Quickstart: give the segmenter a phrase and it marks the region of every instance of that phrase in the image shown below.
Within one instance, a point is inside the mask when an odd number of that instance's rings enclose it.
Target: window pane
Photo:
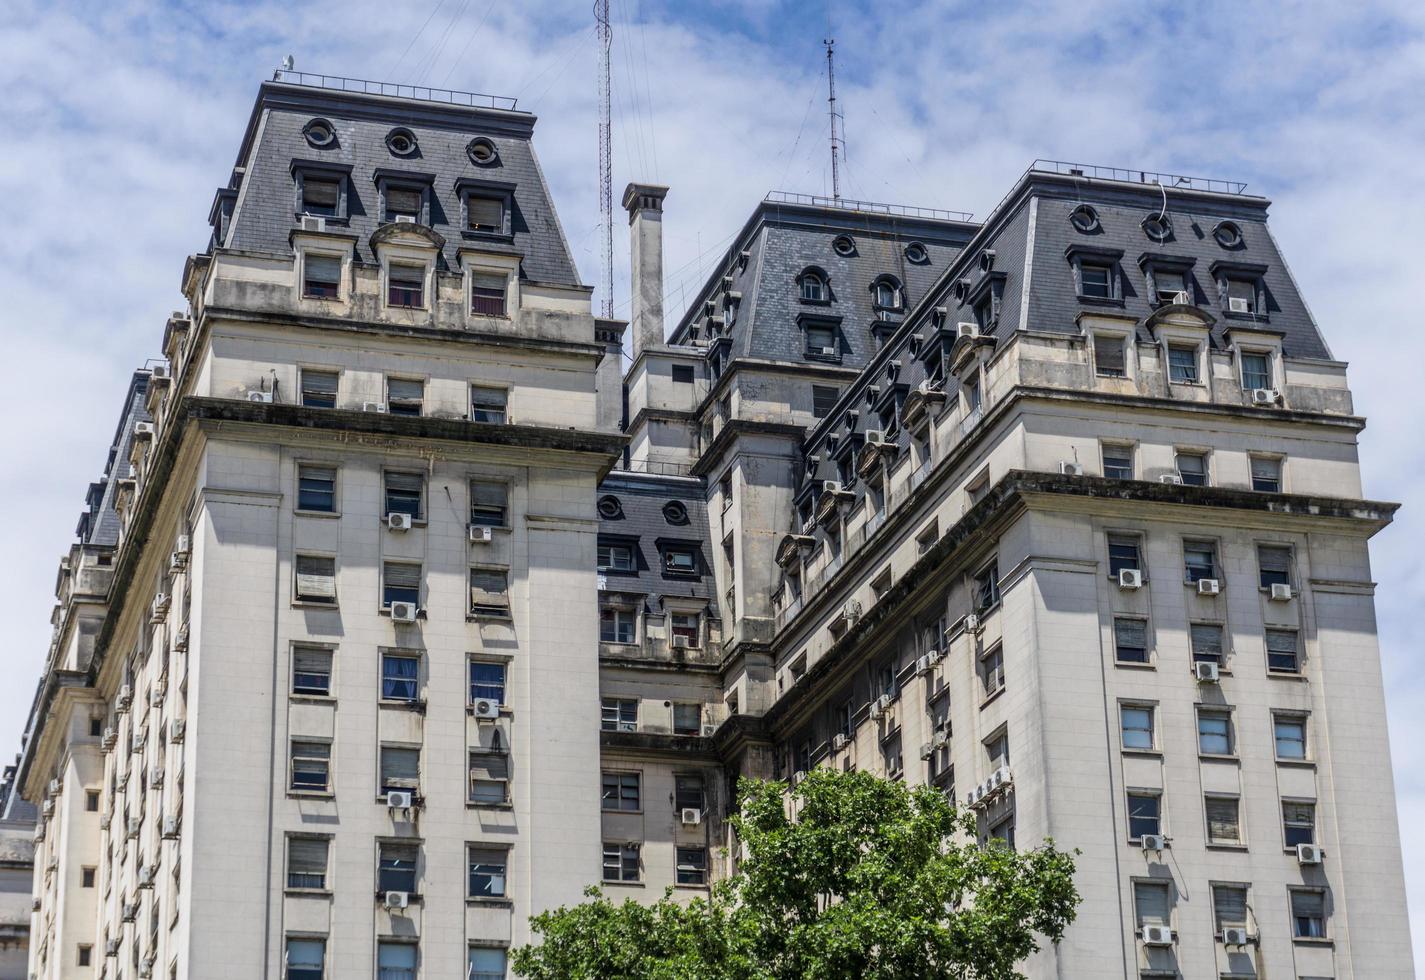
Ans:
[[[506,518],[508,487],[505,483],[490,481],[472,481],[471,486],[471,524],[476,526],[499,527],[507,526]]]
[[[1290,630],[1278,630],[1268,629],[1266,633],[1266,645],[1269,671],[1287,673],[1296,673],[1300,671],[1298,647],[1298,632]]]
[[[386,200],[388,220],[392,220],[397,215],[404,215],[418,218],[421,214],[423,193],[420,189],[388,187],[386,191]]]
[[[305,296],[317,298],[334,298],[338,296],[341,272],[341,261],[338,257],[304,253],[303,260],[304,279],[303,292]]]
[[[1117,336],[1095,336],[1094,341],[1095,364],[1097,375],[1112,377],[1123,377],[1125,373],[1125,356],[1124,339]]]
[[[506,677],[506,669],[504,664],[471,661],[470,666],[470,696],[472,702],[479,699],[493,700],[500,704],[504,703]]]
[[[1325,938],[1324,905],[1324,893],[1315,891],[1298,891],[1291,891],[1291,908],[1293,920],[1293,933],[1296,938]]]
[[[298,509],[316,512],[331,513],[335,511],[335,488],[336,470],[332,467],[308,466],[299,466],[298,475]]]
[[[1255,456],[1250,458],[1252,486],[1254,490],[1262,492],[1281,492],[1281,459]]]
[[[1133,663],[1146,663],[1148,659],[1146,649],[1146,621],[1138,619],[1124,618],[1116,618],[1114,622],[1116,660]]]
[[[1170,891],[1167,883],[1134,882],[1135,910],[1139,926],[1149,925],[1166,926],[1170,925]]]
[[[1158,796],[1145,794],[1128,794],[1129,810],[1129,827],[1131,839],[1138,839],[1145,835],[1155,835],[1159,833],[1160,821],[1160,801]]]
[[[1111,271],[1108,266],[1090,263],[1082,263],[1080,268],[1082,284],[1082,295],[1087,297],[1107,299],[1112,298],[1111,281]]]
[[[1217,624],[1190,624],[1190,634],[1193,662],[1207,662],[1223,664],[1223,638],[1222,627]]]
[[[419,604],[420,592],[421,566],[412,564],[389,562],[384,562],[383,567],[383,583],[382,606],[387,607],[396,602]]]
[[[689,885],[701,885],[706,883],[707,851],[702,848],[691,848],[677,847],[676,852],[676,880],[678,884]]]
[[[1239,801],[1235,798],[1211,797],[1206,800],[1206,807],[1209,841],[1213,843],[1240,843],[1239,814]]]
[[[420,758],[420,749],[414,748],[383,746],[380,750],[380,794],[384,795],[393,790],[415,790],[419,784]]]
[[[414,892],[416,880],[416,864],[418,856],[418,848],[414,845],[383,843],[379,845],[378,884],[378,891],[395,891]]]
[[[1198,717],[1199,751],[1204,754],[1217,755],[1231,755],[1232,751],[1230,716],[1222,713],[1208,712],[1200,712]]]
[[[322,939],[288,939],[286,947],[287,980],[322,980],[324,973],[324,966],[326,941]]]
[[[702,705],[694,703],[678,703],[673,706],[673,729],[675,734],[696,735],[701,732],[702,710]]]
[[[1153,710],[1147,707],[1123,706],[1121,710],[1122,740],[1124,748],[1150,750],[1154,747],[1153,728]]]
[[[385,472],[384,478],[386,514],[407,514],[416,519],[421,519],[424,481],[423,476],[417,473],[393,472]]]
[[[1282,806],[1285,844],[1289,847],[1294,847],[1299,844],[1315,844],[1315,803],[1283,801]]]
[[[388,305],[398,307],[423,307],[423,290],[425,278],[425,269],[421,266],[406,266],[393,264],[389,267],[388,280]]]
[[[334,602],[336,597],[334,574],[335,559],[327,557],[297,555],[295,561],[296,591],[298,599],[307,601]]]
[[[1198,453],[1179,453],[1176,457],[1176,464],[1179,477],[1183,484],[1193,486],[1207,486],[1207,465],[1205,456]]]
[[[470,871],[469,892],[471,897],[499,898],[506,894],[506,871],[508,852],[502,849],[471,847],[469,853],[469,867]],[[470,961],[475,962],[473,954]]]
[[[327,696],[330,692],[331,670],[332,655],[330,651],[311,648],[295,648],[293,654],[292,693],[296,694],[316,696]]]
[[[504,204],[502,199],[470,196],[467,200],[468,227],[472,230],[493,233],[504,232]]]
[[[1243,886],[1213,885],[1213,900],[1216,928],[1219,933],[1225,928],[1244,928],[1247,924],[1247,888]]]
[[[288,888],[317,889],[325,889],[329,843],[328,839],[308,838],[290,838],[288,844]]]
[[[1269,588],[1274,584],[1291,585],[1291,549],[1283,546],[1258,545],[1259,583],[1262,588]]]
[[[415,657],[387,654],[382,656],[382,700],[415,701],[418,696],[419,659]]]
[[[338,375],[334,372],[303,370],[300,377],[301,387],[301,402],[304,407],[334,408],[338,389]]]
[[[304,176],[302,180],[302,203],[304,212],[312,215],[337,216],[340,200],[340,180],[334,180]]]
[[[1268,389],[1272,387],[1271,379],[1270,360],[1267,354],[1253,353],[1244,353],[1241,358],[1242,385],[1244,389]]]
[[[1256,282],[1252,280],[1236,279],[1228,279],[1227,284],[1227,289],[1229,300],[1229,309],[1234,312],[1238,311],[1234,307],[1240,308],[1243,312],[1256,313]],[[1238,303],[1233,303],[1234,299]]]
[[[1138,539],[1132,536],[1110,534],[1108,538],[1109,552],[1109,570],[1111,576],[1116,577],[1122,569],[1141,569]]]
[[[476,386],[472,386],[472,421],[494,424],[504,424],[506,420],[507,393],[505,389]]]
[[[1184,542],[1185,575],[1187,583],[1195,583],[1203,579],[1216,578],[1215,563],[1215,545],[1209,542]]]
[[[1277,758],[1286,759],[1306,759],[1305,734],[1305,723],[1303,719],[1276,717],[1274,721],[1274,732]]]
[[[1179,347],[1169,346],[1169,372],[1171,381],[1181,383],[1194,383],[1198,381],[1197,349],[1190,347]]]
[[[507,955],[504,949],[473,947],[469,952],[468,980],[505,980],[507,973]]]
[[[498,275],[474,274],[472,278],[471,291],[472,303],[471,312],[477,315],[504,316],[506,312],[506,277]]]

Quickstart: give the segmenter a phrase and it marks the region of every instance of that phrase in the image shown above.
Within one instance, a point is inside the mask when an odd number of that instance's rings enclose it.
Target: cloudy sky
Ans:
[[[630,178],[666,182],[670,310],[676,315],[756,201],[770,188],[819,193],[829,189],[822,38],[835,36],[849,156],[844,195],[986,213],[1036,156],[1240,180],[1273,200],[1273,228],[1337,357],[1349,362],[1358,409],[1371,420],[1361,444],[1367,495],[1408,504],[1373,546],[1400,822],[1412,831],[1425,824],[1425,676],[1411,665],[1425,638],[1419,611],[1425,603],[1425,445],[1418,373],[1425,356],[1420,311],[1425,228],[1418,178],[1425,155],[1425,5],[1415,2],[1146,3],[1141,0],[981,3],[614,0],[615,195]],[[0,33],[0,296],[0,328],[8,358],[0,492],[7,507],[0,598],[9,680],[0,690],[0,744],[17,744],[46,647],[55,562],[68,545],[87,483],[99,475],[130,369],[156,354],[166,313],[182,304],[177,284],[185,255],[204,247],[211,192],[227,178],[258,83],[290,52],[301,69],[510,95],[540,117],[535,140],[585,282],[598,283],[595,47],[589,0],[247,0],[231,3],[9,1]],[[1425,955],[1425,836],[1406,834],[1417,950]],[[624,228],[616,226],[616,302],[626,311]]]

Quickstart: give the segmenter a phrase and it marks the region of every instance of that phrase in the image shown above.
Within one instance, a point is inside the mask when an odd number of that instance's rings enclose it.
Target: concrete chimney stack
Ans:
[[[650,184],[629,183],[621,200],[629,215],[630,230],[631,290],[631,307],[632,357],[636,360],[642,351],[664,343],[662,211],[668,187]]]

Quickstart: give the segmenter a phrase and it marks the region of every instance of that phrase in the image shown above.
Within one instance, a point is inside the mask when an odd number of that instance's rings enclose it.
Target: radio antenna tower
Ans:
[[[840,201],[839,167],[838,155],[845,155],[844,141],[839,134],[838,120],[842,118],[837,108],[834,75],[834,39],[825,39],[829,93],[830,138],[831,152],[831,168],[833,200]]]
[[[612,184],[611,94],[610,55],[612,31],[609,16],[609,0],[593,0],[597,36],[600,47],[599,80],[600,109],[599,130],[599,186],[602,241],[602,263],[600,288],[602,296],[602,316],[612,318],[614,310],[613,299],[613,224]]]

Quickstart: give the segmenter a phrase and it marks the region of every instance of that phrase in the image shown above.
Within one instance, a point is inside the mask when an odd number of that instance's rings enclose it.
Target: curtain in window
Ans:
[[[1209,840],[1215,842],[1238,842],[1240,838],[1239,825],[1239,801],[1234,798],[1209,798],[1206,802]]]
[[[1167,884],[1144,883],[1140,882],[1134,885],[1135,908],[1140,926],[1145,925],[1168,926],[1170,917],[1170,893]]]
[[[297,589],[299,596],[310,598],[335,598],[334,567],[334,559],[309,556],[297,556],[296,563]]]
[[[1192,652],[1194,660],[1220,662],[1222,658],[1223,649],[1222,636],[1222,626],[1215,624],[1191,624],[1190,631]]]
[[[1247,925],[1247,891],[1246,887],[1218,885],[1213,888],[1214,913],[1218,930],[1225,928],[1241,928]]]

